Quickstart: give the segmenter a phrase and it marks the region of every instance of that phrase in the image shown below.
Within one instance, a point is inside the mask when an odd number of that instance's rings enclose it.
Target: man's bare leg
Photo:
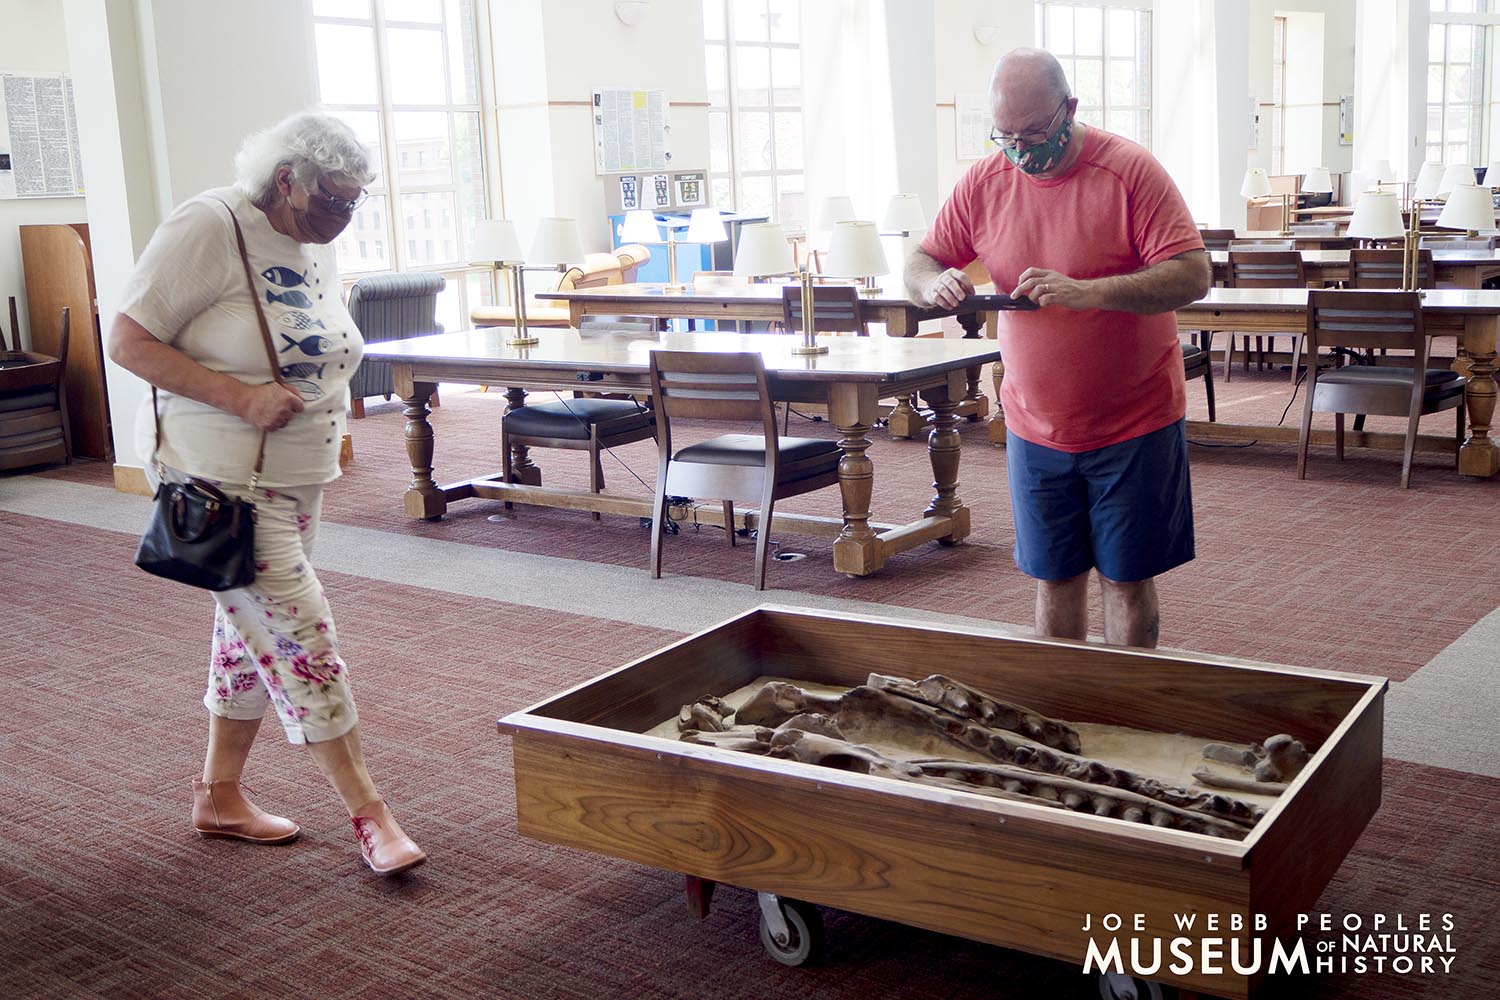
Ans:
[[[1039,580],[1037,584],[1035,614],[1035,628],[1039,636],[1082,640],[1087,638],[1088,615],[1087,610],[1087,591],[1089,576],[1087,571],[1072,578],[1054,581]]]
[[[1154,648],[1158,645],[1160,622],[1158,598],[1153,578],[1132,582],[1120,582],[1109,580],[1101,575],[1105,629],[1105,643],[1112,645]]]

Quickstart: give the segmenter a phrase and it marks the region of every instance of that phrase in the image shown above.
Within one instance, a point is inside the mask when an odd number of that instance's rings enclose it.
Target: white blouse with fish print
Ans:
[[[244,233],[257,296],[267,317],[282,379],[303,397],[306,408],[281,430],[269,434],[261,485],[281,487],[324,483],[339,477],[338,453],[345,426],[348,384],[363,353],[363,340],[342,302],[332,246],[299,243],[273,229],[264,213],[235,188],[210,189],[178,207],[155,231],[127,284],[120,310],[157,337],[208,368],[256,385],[272,379],[226,204],[232,207]],[[253,467],[261,432],[237,416],[191,399],[162,391],[158,394],[163,428],[160,462],[183,473],[233,483],[246,483]],[[149,397],[137,419],[136,444],[143,457],[152,455],[153,423]]]

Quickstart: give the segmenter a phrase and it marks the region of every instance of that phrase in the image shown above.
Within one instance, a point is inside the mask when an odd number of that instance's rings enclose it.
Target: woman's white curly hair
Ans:
[[[290,116],[278,123],[247,138],[235,158],[236,187],[254,203],[264,208],[277,201],[275,175],[282,165],[290,166],[296,180],[308,191],[316,190],[318,178],[328,177],[338,183],[363,187],[372,182],[375,176],[369,157],[351,128],[341,120],[322,112],[304,111]]]

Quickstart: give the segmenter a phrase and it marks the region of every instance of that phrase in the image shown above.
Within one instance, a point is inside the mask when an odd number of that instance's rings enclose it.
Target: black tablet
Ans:
[[[971,305],[981,311],[1004,310],[1035,310],[1039,308],[1038,304],[1030,298],[1022,297],[1016,298],[1002,294],[975,294],[962,301],[965,306]]]

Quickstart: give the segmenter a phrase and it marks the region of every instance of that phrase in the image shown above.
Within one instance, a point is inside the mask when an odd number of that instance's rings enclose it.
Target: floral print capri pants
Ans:
[[[337,739],[358,723],[347,668],[339,654],[333,616],[310,559],[320,515],[323,485],[264,489],[214,481],[225,493],[253,500],[256,506],[255,541],[256,578],[249,586],[215,593],[216,608],[208,684],[203,703],[214,715],[237,720],[261,719],[268,700],[273,706],[291,744]],[[167,469],[168,479],[183,481],[186,477]]]

